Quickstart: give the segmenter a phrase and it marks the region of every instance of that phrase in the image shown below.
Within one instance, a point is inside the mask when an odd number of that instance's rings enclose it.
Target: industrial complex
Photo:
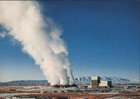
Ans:
[[[112,82],[110,81],[100,80],[100,77],[98,76],[94,76],[92,77],[91,78],[91,88],[104,87],[111,87],[112,86]]]
[[[128,99],[126,98],[133,99],[140,99],[140,92],[139,87],[140,89],[140,84],[115,84],[117,85],[112,84],[112,82],[108,80],[103,80],[101,77],[97,76],[92,76],[91,79],[90,83],[85,85],[80,84],[66,85],[50,85],[49,83],[39,84],[18,84],[18,83],[15,85],[0,85],[0,99],[95,99],[93,98],[98,99]],[[112,98],[113,97],[115,98]]]

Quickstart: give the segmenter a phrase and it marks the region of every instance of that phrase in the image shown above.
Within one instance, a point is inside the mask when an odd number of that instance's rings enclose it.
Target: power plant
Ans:
[[[29,84],[29,83],[25,85],[25,81],[22,82],[24,82],[23,84],[17,83],[13,85],[8,85],[7,87],[7,84],[3,85],[0,86],[0,99],[38,99],[108,99],[116,99],[116,98],[117,95],[118,97],[117,99],[128,99],[128,98],[129,97],[133,97],[129,99],[139,99],[140,94],[139,91],[140,85],[138,84],[114,84],[114,82],[112,87],[112,82],[107,80],[103,80],[103,78],[98,76],[92,76],[90,80],[90,83],[86,84],[80,84],[74,85],[76,84],[71,85],[65,84],[67,85],[59,85],[61,84],[54,85],[48,84],[50,83],[38,84],[37,83]],[[108,98],[110,97],[115,97],[115,98]],[[131,92],[131,93],[129,92],[130,90]],[[126,92],[126,94],[123,93]],[[89,85],[91,86],[88,86]]]
[[[103,87],[111,87],[112,86],[112,82],[110,81],[101,80],[99,76],[94,76],[92,77],[91,78],[91,86],[92,88]]]

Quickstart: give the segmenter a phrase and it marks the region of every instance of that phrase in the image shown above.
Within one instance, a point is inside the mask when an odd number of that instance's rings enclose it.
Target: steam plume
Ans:
[[[52,84],[50,85],[59,84],[73,84],[74,82],[69,60],[67,57],[68,54],[66,46],[63,40],[60,38],[61,34],[61,30],[57,27],[55,23],[49,19],[44,20],[44,19],[41,13],[41,9],[39,5],[36,1],[0,1],[0,24],[6,28],[8,31],[9,29],[8,35],[10,35],[21,44],[22,48],[22,50],[30,55],[40,67],[43,71],[44,75],[45,75],[47,80]]]

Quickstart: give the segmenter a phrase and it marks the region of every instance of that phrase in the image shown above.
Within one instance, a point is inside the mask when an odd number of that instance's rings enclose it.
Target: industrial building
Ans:
[[[100,81],[100,77],[96,76],[93,76],[91,79],[91,87],[94,88],[99,86]]]
[[[112,82],[110,81],[100,81],[99,86],[100,87],[111,87],[112,86]]]
[[[92,88],[103,87],[111,87],[112,86],[112,82],[110,81],[106,81],[100,80],[100,77],[98,76],[94,76],[92,77],[91,78],[91,86]]]

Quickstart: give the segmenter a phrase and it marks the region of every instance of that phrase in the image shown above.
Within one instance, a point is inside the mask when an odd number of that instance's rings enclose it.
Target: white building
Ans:
[[[112,86],[111,81],[103,81],[101,80],[99,84],[99,87],[111,87]]]

